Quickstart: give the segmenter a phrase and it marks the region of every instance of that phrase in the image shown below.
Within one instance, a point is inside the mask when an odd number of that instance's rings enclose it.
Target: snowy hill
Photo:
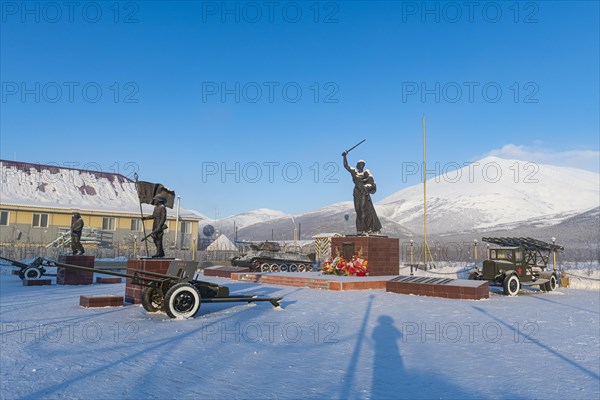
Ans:
[[[469,166],[429,179],[427,183],[428,231],[434,234],[492,229],[501,226],[505,229],[516,227],[529,220],[536,219],[543,220],[546,225],[557,224],[563,220],[599,206],[600,192],[600,174],[577,169],[503,159],[495,157],[487,157]],[[384,199],[377,203],[378,213],[417,232],[422,229],[423,209],[423,185],[419,184],[402,190]]]
[[[600,206],[600,175],[589,171],[492,157],[487,157],[461,169],[437,176],[427,180],[428,232],[434,235],[473,233],[492,230],[506,232],[517,229],[531,229],[553,226]],[[348,201],[334,204],[315,210],[291,216],[283,214],[278,216],[267,210],[257,210],[250,213],[232,217],[224,221],[236,220],[239,231],[239,238],[245,240],[262,240],[267,239],[292,240],[294,227],[291,218],[301,225],[302,238],[307,239],[318,233],[325,232],[354,233],[355,214],[352,202]],[[399,191],[378,202],[376,208],[383,226],[382,233],[392,236],[409,237],[421,234],[423,223],[423,185],[419,184]],[[349,213],[348,221],[343,217]]]
[[[348,234],[355,233],[355,222],[356,216],[352,202],[348,201],[334,204],[315,210],[300,214],[280,218],[251,225],[239,230],[238,237],[243,240],[262,240],[274,238],[276,240],[293,240],[294,222],[300,231],[300,239],[308,239],[317,234],[325,232],[334,232],[344,234]],[[383,227],[384,234],[403,238],[413,236],[410,231],[389,218],[380,217]],[[348,221],[344,218],[345,214],[349,215]]]
[[[286,217],[288,215],[281,211],[265,208],[261,208],[251,211],[231,216],[215,222],[213,221],[209,223],[214,224],[216,229],[221,233],[233,238],[235,237],[234,226],[239,230],[249,226]]]
[[[0,186],[0,203],[5,204],[29,206],[40,206],[64,209],[115,212],[139,213],[139,202],[135,186],[135,182],[119,174],[83,170],[0,160],[0,167],[2,179]],[[180,209],[180,216],[206,219],[206,217],[194,210]],[[150,213],[154,206],[143,204],[144,213]],[[167,209],[169,215],[175,215],[176,209]]]

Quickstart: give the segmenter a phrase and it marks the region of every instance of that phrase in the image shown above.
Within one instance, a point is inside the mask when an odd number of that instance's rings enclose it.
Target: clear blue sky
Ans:
[[[363,139],[367,141],[348,155],[351,163],[362,157],[379,183],[375,201],[419,181],[418,175],[402,179],[402,163],[422,162],[421,115],[427,114],[429,163],[471,162],[491,153],[598,171],[599,127],[599,2],[478,2],[472,10],[462,2],[228,2],[124,2],[109,1],[66,5],[62,2],[1,2],[1,72],[0,158],[21,161],[84,166],[131,175],[133,162],[142,180],[161,182],[182,196],[182,206],[221,217],[266,206],[294,214],[352,198],[352,182],[341,166],[340,152]]]

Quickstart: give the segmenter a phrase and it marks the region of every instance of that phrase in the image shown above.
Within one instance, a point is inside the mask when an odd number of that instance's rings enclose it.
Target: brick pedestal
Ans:
[[[360,256],[368,261],[369,276],[395,276],[399,274],[400,254],[400,246],[399,239],[395,238],[372,236],[347,236],[345,237],[336,237],[332,238],[331,251],[332,257],[336,257],[338,253],[347,257],[353,255]]]
[[[97,277],[96,279],[96,283],[99,284],[117,284],[122,283],[122,278],[118,277]]]
[[[123,306],[123,296],[108,295],[92,296],[85,296],[81,295],[80,298],[80,306],[88,308],[97,307],[108,307]]]
[[[51,280],[49,279],[24,279],[22,280],[23,286],[40,286],[51,285]]]
[[[94,273],[91,271],[87,271],[71,268],[63,268],[57,267],[57,284],[62,285],[84,285],[93,284],[93,279]],[[95,258],[94,256],[74,255],[61,255],[57,260],[61,263],[92,268],[94,267]]]
[[[172,260],[154,259],[143,259],[139,260],[128,260],[127,265],[127,274],[132,274],[136,271],[145,271],[166,274]],[[130,278],[126,278],[125,302],[135,304],[141,304],[142,292],[145,287],[138,285],[133,285]]]
[[[399,276],[386,283],[386,291],[395,293],[447,298],[458,299],[466,299],[477,300],[489,298],[489,286],[487,281],[427,277],[413,276]]]
[[[249,268],[240,267],[232,266],[217,266],[213,267],[208,267],[204,268],[203,273],[204,276],[220,277],[227,278],[231,278],[233,273],[239,273],[250,272]]]

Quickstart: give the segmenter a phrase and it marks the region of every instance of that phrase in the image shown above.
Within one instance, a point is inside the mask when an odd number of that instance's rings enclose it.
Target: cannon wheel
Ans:
[[[25,269],[21,269],[20,271],[19,269],[18,275],[21,280],[25,279],[24,270]]]
[[[196,287],[189,283],[184,282],[175,285],[168,290],[165,296],[164,303],[164,309],[168,316],[172,318],[193,318],[200,308],[201,302],[201,296]]]
[[[150,287],[145,287],[142,293],[142,305],[144,309],[148,312],[152,312],[163,311],[163,306],[164,294],[160,288]]]
[[[41,277],[42,276],[41,271],[37,268],[33,267],[29,267],[24,270],[23,274],[26,279],[37,279]]]
[[[513,275],[506,276],[503,283],[504,294],[507,295],[511,296],[515,296],[519,293],[520,284],[518,276],[517,276],[513,274]]]

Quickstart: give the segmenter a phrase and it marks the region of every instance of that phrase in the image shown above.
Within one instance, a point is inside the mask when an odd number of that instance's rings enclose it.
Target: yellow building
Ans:
[[[108,173],[0,160],[2,183],[0,194],[0,244],[4,246],[11,245],[46,245],[58,239],[62,233],[69,231],[73,211],[82,215],[85,224],[83,238],[101,247],[128,246],[139,241],[144,235],[135,183],[121,174]],[[175,245],[177,231],[177,249],[191,249],[195,244],[202,215],[192,210],[178,209],[176,204],[175,209],[167,209],[168,217],[168,230],[165,234],[164,241],[167,248]],[[152,213],[153,205],[142,204],[144,216]],[[152,220],[145,221],[146,235],[151,231]]]

